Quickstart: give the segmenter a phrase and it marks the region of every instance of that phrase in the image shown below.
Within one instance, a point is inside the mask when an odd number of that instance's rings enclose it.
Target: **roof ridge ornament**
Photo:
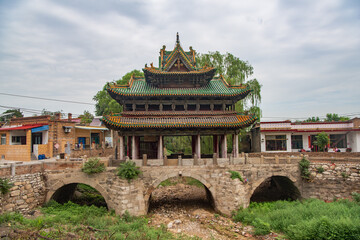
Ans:
[[[179,34],[177,31],[176,40],[176,45],[180,45]]]

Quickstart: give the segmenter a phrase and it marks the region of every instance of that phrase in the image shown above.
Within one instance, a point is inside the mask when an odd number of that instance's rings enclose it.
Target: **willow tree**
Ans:
[[[200,66],[208,65],[216,68],[218,75],[222,75],[227,81],[231,85],[238,85],[245,84],[249,86],[252,90],[251,94],[247,95],[247,97],[242,101],[238,101],[235,105],[235,110],[238,112],[246,112],[254,114],[257,118],[258,121],[260,121],[261,115],[261,110],[259,106],[261,99],[261,85],[256,78],[253,78],[254,69],[248,61],[244,61],[230,53],[222,54],[217,51],[215,52],[211,52],[204,54],[198,54],[197,59],[197,64]],[[232,152],[232,139],[230,135],[226,138],[228,138],[228,152]],[[242,130],[240,136],[240,146],[243,140],[246,136],[246,130]],[[211,145],[211,141],[207,141],[205,145]]]
[[[252,90],[251,94],[248,95],[243,101],[239,101],[236,105],[236,111],[241,112],[247,112],[252,113],[256,115],[259,122],[261,115],[261,110],[259,106],[261,99],[261,85],[256,78],[251,78],[254,72],[253,68],[248,61],[241,60],[237,57],[230,53],[222,54],[217,51],[215,52],[210,52],[206,54],[198,54],[197,59],[197,65],[202,66],[207,65],[215,67],[218,75],[222,75],[227,80],[229,84],[234,85],[247,84]]]
[[[107,91],[106,92],[106,87],[108,83],[106,83],[103,87],[103,89],[97,92],[97,93],[93,98],[94,101],[96,101],[95,108],[95,112],[97,116],[107,115],[111,113],[118,113],[122,112],[122,107],[115,99],[111,98]],[[115,80],[116,84],[122,85],[126,85],[129,81],[132,75],[139,76],[144,76],[143,72],[142,72],[138,70],[133,70],[133,71],[126,73],[123,77],[118,80]]]

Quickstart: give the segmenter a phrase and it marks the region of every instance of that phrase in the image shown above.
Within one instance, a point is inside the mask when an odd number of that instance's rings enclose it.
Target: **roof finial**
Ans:
[[[176,44],[180,44],[179,35],[178,31],[177,33],[176,38]]]

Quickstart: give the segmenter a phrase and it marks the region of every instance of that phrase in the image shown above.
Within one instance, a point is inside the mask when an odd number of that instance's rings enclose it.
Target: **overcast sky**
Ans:
[[[328,113],[348,114],[352,117],[360,115],[360,0],[278,0],[251,1],[247,0],[181,1],[160,0],[156,1],[127,1],[63,0],[59,1],[37,0],[0,0],[0,113],[6,110],[5,106],[17,107],[37,110],[46,109],[52,111],[62,110],[66,113],[81,114],[85,109],[94,112],[94,106],[30,99],[3,95],[3,93],[61,99],[80,102],[93,103],[92,97],[101,89],[106,82],[116,80],[131,70],[143,68],[145,64],[153,62],[157,67],[160,48],[165,45],[172,50],[175,44],[176,32],[179,32],[182,46],[186,51],[191,45],[197,52],[204,53],[211,51],[229,52],[254,66],[254,76],[262,85],[262,101],[263,121],[305,118],[312,116],[324,116]]]

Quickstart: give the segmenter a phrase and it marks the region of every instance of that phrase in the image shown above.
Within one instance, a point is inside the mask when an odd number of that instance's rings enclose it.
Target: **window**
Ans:
[[[291,138],[292,149],[303,149],[303,142],[302,135],[292,135]]]
[[[194,104],[189,104],[187,108],[188,111],[195,111],[196,109],[196,105]]]
[[[26,136],[12,136],[12,144],[17,145],[26,145]]]
[[[267,136],[266,137],[266,151],[286,151],[286,135],[269,135]]]
[[[333,147],[342,148],[346,148],[347,146],[347,142],[346,135],[344,134],[332,134],[334,135],[330,135],[330,146]]]
[[[211,109],[209,104],[201,104],[200,106],[200,110],[205,110],[210,111]]]
[[[184,105],[176,105],[175,107],[175,111],[185,111]]]
[[[1,134],[1,145],[6,145],[6,134]]]

